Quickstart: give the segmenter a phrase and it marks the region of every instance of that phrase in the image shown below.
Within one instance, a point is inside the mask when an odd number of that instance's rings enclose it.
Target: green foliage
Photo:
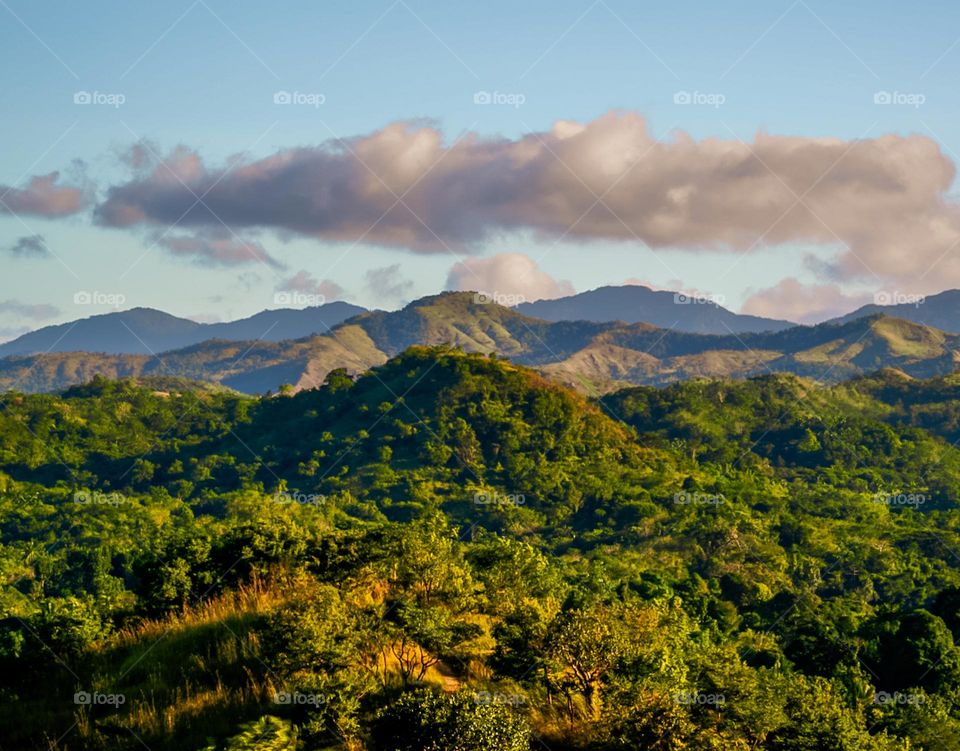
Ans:
[[[530,748],[530,733],[524,720],[508,706],[483,703],[474,696],[462,694],[447,696],[431,691],[415,691],[403,695],[385,709],[379,717],[373,729],[373,748],[377,751],[525,751]]]
[[[593,402],[508,362],[445,348],[414,348],[357,379],[335,370],[322,388],[259,401],[227,392],[99,380],[58,395],[0,396],[0,685],[3,747],[77,749],[181,748],[416,749],[525,749],[536,743],[569,750],[642,749],[764,751],[938,749],[955,747],[960,736],[960,544],[959,385],[951,378],[922,382],[887,373],[823,388],[791,375],[627,389]],[[74,704],[77,691],[127,697],[122,705]],[[76,731],[58,746],[53,741],[75,723]]]
[[[222,751],[293,751],[297,748],[296,741],[296,734],[290,723],[273,716],[265,716],[249,724],[242,730],[226,742],[222,747]],[[217,751],[217,746],[212,746],[204,751]]]

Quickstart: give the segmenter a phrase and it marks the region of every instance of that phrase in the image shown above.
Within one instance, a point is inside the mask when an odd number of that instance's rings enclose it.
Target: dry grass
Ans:
[[[99,676],[90,688],[101,693],[121,693],[127,698],[120,711],[91,713],[89,706],[76,707],[74,741],[80,736],[87,748],[112,748],[111,739],[136,737],[154,751],[202,748],[209,737],[222,737],[233,731],[239,723],[258,717],[270,707],[276,687],[270,670],[262,658],[257,626],[263,617],[286,601],[285,588],[255,581],[232,592],[163,618],[146,620],[123,629],[95,647],[90,654]],[[70,743],[50,748],[70,749]]]
[[[162,619],[150,619],[119,630],[107,641],[97,645],[99,649],[129,648],[146,641],[155,640],[175,632],[184,631],[199,626],[239,619],[251,614],[267,612],[283,604],[288,597],[280,593],[279,588],[265,585],[258,579],[231,593],[207,600],[196,606],[187,608],[183,613],[174,613]]]

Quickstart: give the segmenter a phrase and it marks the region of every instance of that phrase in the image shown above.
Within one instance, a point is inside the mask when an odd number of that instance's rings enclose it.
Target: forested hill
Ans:
[[[921,380],[891,370],[825,387],[795,375],[767,375],[743,381],[696,380],[664,387],[633,387],[593,401],[515,363],[445,347],[414,347],[357,378],[334,369],[321,387],[262,399],[179,380],[96,380],[58,395],[0,395],[0,693],[0,748],[197,750],[289,749],[516,751],[545,747],[561,750],[908,751],[960,748],[960,507],[960,378]]]

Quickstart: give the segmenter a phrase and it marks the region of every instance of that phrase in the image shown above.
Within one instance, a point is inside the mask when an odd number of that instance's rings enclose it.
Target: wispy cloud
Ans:
[[[48,320],[58,315],[60,311],[57,307],[47,304],[40,304],[26,303],[16,300],[9,299],[5,300],[0,300],[0,314],[9,314],[18,318],[36,321]]]
[[[74,185],[60,184],[60,172],[53,172],[46,175],[32,177],[24,188],[0,185],[0,213],[10,213],[51,218],[63,217],[77,213],[88,206],[90,196],[86,188]]]
[[[36,234],[28,236],[20,237],[15,243],[6,249],[13,256],[25,258],[46,258],[52,255],[46,246],[45,239],[42,235]]]
[[[170,255],[188,259],[200,265],[213,266],[234,266],[257,263],[265,264],[275,269],[285,269],[284,264],[270,255],[259,242],[234,237],[222,232],[208,231],[202,231],[187,235],[164,235],[155,240],[156,244],[165,249]]]
[[[389,266],[371,269],[367,270],[364,275],[367,286],[373,293],[377,300],[392,302],[401,302],[406,300],[412,291],[414,286],[412,281],[404,278],[401,273],[399,263]]]

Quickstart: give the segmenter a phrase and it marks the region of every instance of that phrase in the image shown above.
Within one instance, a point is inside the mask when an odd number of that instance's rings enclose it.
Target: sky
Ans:
[[[812,323],[876,300],[898,302],[960,286],[960,215],[954,170],[960,151],[960,8],[954,3],[701,2],[643,3],[608,0],[453,3],[419,0],[338,3],[201,0],[164,3],[93,2],[61,4],[0,0],[0,53],[4,59],[0,162],[0,341],[46,324],[142,305],[203,321],[230,320],[270,308],[340,300],[387,310],[443,289],[477,289],[509,299],[555,297],[610,284],[634,283],[707,295],[731,309]]]

